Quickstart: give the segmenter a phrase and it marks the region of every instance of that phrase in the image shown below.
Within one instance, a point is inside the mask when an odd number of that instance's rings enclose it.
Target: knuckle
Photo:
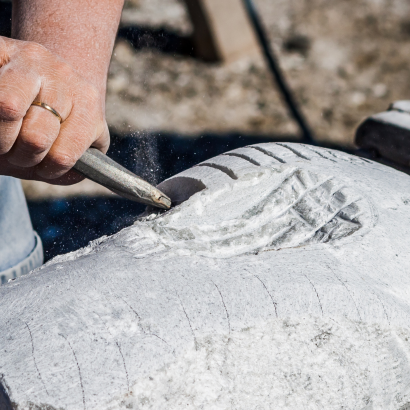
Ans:
[[[42,45],[38,43],[30,41],[28,41],[24,43],[23,48],[24,51],[28,56],[33,57],[37,59],[43,57],[44,55],[49,53],[47,49]]]
[[[49,157],[50,161],[52,162],[54,166],[59,168],[62,169],[70,169],[75,163],[76,162],[72,155],[67,154],[62,152],[57,152],[59,153],[50,154]]]
[[[56,64],[56,69],[57,69],[59,74],[65,79],[65,81],[73,76],[74,71],[73,68],[66,63],[62,61],[57,61]]]
[[[20,140],[19,149],[25,153],[32,155],[37,155],[42,153],[47,150],[50,146],[47,136],[37,134],[35,137],[27,138],[23,138]]]
[[[56,57],[50,66],[52,70],[53,79],[59,83],[59,87],[67,90],[71,88],[71,84],[74,82],[73,79],[76,75],[76,73],[72,67],[63,61],[57,58]]]
[[[0,100],[0,120],[7,121],[17,121],[23,118],[26,112],[25,108],[23,107],[23,103],[19,96],[13,95],[12,94]]]

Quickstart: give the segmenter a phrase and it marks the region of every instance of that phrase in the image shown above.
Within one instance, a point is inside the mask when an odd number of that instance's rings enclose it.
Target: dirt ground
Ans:
[[[386,109],[391,101],[408,98],[410,94],[408,66],[410,61],[410,2],[402,0],[255,0],[282,68],[318,138],[351,146],[355,129],[362,119],[369,115]],[[110,69],[107,103],[107,116],[112,129],[124,134],[139,130],[170,131],[188,135],[196,135],[204,132],[227,133],[233,130],[247,134],[278,135],[295,133],[297,129],[289,118],[263,61],[241,61],[228,65],[208,64],[189,57],[167,55],[152,51],[135,51],[123,41],[118,41]],[[122,23],[165,28],[183,34],[189,34],[191,27],[182,0],[129,0],[124,8]]]
[[[352,147],[355,128],[368,115],[385,110],[392,101],[410,98],[409,70],[410,54],[410,3],[406,0],[255,0],[281,66],[318,140]],[[209,132],[221,134],[235,132],[251,135],[286,136],[297,134],[298,129],[290,118],[263,60],[257,61],[242,60],[227,65],[203,62],[189,56],[167,54],[151,49],[135,50],[124,40],[118,39],[109,72],[107,103],[107,117],[110,127],[115,133],[127,135],[149,132],[171,132],[193,137]],[[136,26],[165,30],[185,37],[191,33],[192,27],[182,0],[128,0],[123,11],[121,27]],[[42,184],[25,182],[24,187],[29,198],[37,199],[49,196],[68,196],[86,193],[100,195],[103,191],[84,182],[77,188],[46,189]]]

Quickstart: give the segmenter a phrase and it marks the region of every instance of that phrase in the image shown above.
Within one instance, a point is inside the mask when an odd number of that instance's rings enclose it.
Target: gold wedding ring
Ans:
[[[49,111],[53,114],[59,119],[60,123],[64,122],[63,121],[62,118],[56,110],[47,104],[42,102],[35,101],[30,105],[37,106],[41,107]]]

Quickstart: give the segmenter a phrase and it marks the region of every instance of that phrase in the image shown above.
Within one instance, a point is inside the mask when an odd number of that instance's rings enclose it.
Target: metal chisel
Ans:
[[[76,163],[73,168],[76,171],[87,178],[107,188],[113,192],[125,198],[138,202],[164,209],[169,209],[171,206],[171,199],[159,190],[147,182],[120,165],[98,150],[94,148],[89,148]]]

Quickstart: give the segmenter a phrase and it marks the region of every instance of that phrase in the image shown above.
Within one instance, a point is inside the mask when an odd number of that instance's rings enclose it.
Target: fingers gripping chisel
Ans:
[[[107,188],[113,192],[125,198],[138,202],[164,209],[169,209],[171,206],[171,199],[159,190],[125,168],[95,148],[89,148],[76,163],[73,168],[77,172],[89,179]]]

